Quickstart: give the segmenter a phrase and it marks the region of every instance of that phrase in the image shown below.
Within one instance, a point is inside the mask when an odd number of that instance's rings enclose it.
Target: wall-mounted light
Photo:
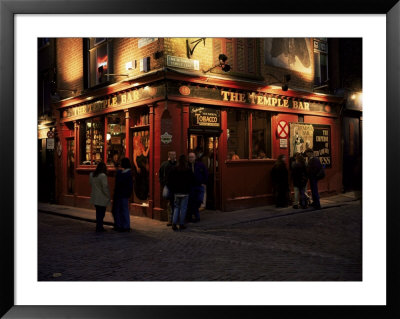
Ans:
[[[228,58],[225,54],[220,53],[218,58],[219,62],[219,64],[217,64],[205,71],[203,69],[203,73],[206,73],[217,67],[221,67],[221,69],[225,72],[229,72],[231,68],[231,66],[225,62],[229,59]]]
[[[269,85],[277,84],[278,83],[282,85],[281,87],[282,91],[287,91],[288,89],[288,83],[291,79],[291,75],[289,74],[285,74],[283,78],[283,81],[281,81],[274,75],[269,73],[265,75],[267,75],[277,80],[277,82],[273,82],[268,84]]]
[[[99,83],[101,83],[104,76],[104,75],[111,76],[124,76],[128,77],[130,75],[126,74],[112,74],[108,73],[104,74],[104,68],[102,64],[99,68],[98,66],[98,72],[99,76],[98,81],[99,79]]]

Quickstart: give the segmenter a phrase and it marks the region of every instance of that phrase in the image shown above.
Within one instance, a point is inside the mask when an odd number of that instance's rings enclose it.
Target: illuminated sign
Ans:
[[[83,105],[72,107],[62,110],[62,117],[65,119],[99,112],[108,109],[116,108],[117,107],[131,104],[142,100],[155,98],[161,96],[163,96],[165,91],[164,86],[161,85],[156,87],[151,87],[147,86],[143,88],[135,89],[122,93],[112,96],[108,96],[100,100],[91,103],[87,103]]]
[[[197,127],[210,127],[219,128],[220,126],[220,110],[216,109],[208,108],[200,106],[191,106],[190,109],[190,125],[192,128]]]

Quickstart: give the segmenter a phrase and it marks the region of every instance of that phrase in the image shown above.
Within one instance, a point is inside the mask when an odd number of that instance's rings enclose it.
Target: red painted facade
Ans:
[[[259,81],[244,81],[239,78],[215,76],[198,72],[185,72],[172,68],[162,67],[132,80],[122,81],[90,91],[54,104],[56,116],[56,129],[63,151],[56,158],[56,200],[60,204],[92,208],[89,202],[90,188],[88,174],[95,169],[95,165],[83,165],[82,131],[86,119],[101,118],[104,124],[103,142],[106,142],[109,114],[119,114],[124,118],[120,127],[124,127],[125,139],[125,156],[133,160],[134,149],[133,136],[139,134],[148,134],[149,151],[148,156],[148,200],[138,200],[132,195],[131,212],[136,215],[159,219],[166,219],[165,205],[158,180],[158,171],[162,162],[166,160],[168,151],[173,150],[178,154],[188,154],[191,142],[190,134],[195,132],[190,126],[190,106],[199,106],[220,110],[220,126],[218,131],[204,127],[204,138],[213,137],[211,147],[216,150],[213,163],[219,162],[217,168],[213,168],[214,178],[212,182],[215,208],[227,211],[272,203],[270,171],[280,153],[285,155],[288,160],[290,147],[281,148],[277,130],[278,121],[284,120],[289,123],[325,124],[330,126],[330,147],[332,166],[326,169],[326,177],[320,183],[320,192],[340,192],[342,185],[342,169],[341,136],[339,113],[342,101],[339,97],[313,93],[307,90],[293,89],[282,91],[279,87],[262,85]],[[252,134],[240,136],[248,144],[247,159],[228,160],[228,114],[231,110],[262,111],[268,120],[270,141],[269,158],[259,159],[252,159]],[[108,165],[109,183],[112,196],[114,185],[115,167]],[[293,105],[293,101],[311,104],[314,109],[285,107],[286,103]],[[138,126],[136,121],[144,111],[148,119],[148,123]],[[247,131],[252,133],[253,113],[248,112]],[[170,143],[164,143],[162,137],[165,133],[167,137],[172,135]],[[71,165],[69,150],[74,151],[74,161]],[[108,157],[105,145],[102,150],[104,159]],[[260,103],[270,97],[271,105]],[[168,45],[163,41],[165,52],[169,50]],[[246,95],[248,102],[243,102]]]

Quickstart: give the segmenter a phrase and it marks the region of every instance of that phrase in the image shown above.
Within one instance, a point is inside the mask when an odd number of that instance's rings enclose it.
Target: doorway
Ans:
[[[196,154],[201,153],[201,160],[208,170],[208,180],[206,186],[206,209],[216,210],[220,208],[220,171],[218,163],[219,163],[219,133],[214,132],[206,133],[189,132],[189,144],[188,146],[190,151],[194,151]]]

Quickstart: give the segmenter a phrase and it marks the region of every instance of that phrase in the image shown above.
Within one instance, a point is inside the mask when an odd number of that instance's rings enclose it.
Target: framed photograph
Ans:
[[[397,250],[400,224],[396,206],[399,154],[396,140],[399,135],[400,5],[397,1],[310,1],[215,3],[208,0],[192,4],[180,1],[134,1],[0,0],[0,125],[2,153],[0,157],[1,234],[0,315],[5,318],[229,318],[233,316],[264,318],[352,318],[357,317],[396,318],[400,316],[398,285],[400,265]],[[327,176],[320,189],[341,196],[348,189],[362,189],[361,196],[356,199],[360,212],[355,236],[349,225],[356,217],[344,216],[344,220],[327,226],[340,246],[353,237],[357,248],[357,261],[350,250],[340,254],[318,250],[328,217],[318,208],[296,211],[278,207],[260,217],[251,208],[273,203],[272,182],[265,180],[280,159],[288,166],[296,152],[306,153],[307,145],[325,166]],[[178,156],[194,150],[199,158],[206,155],[212,182],[207,183],[207,202],[215,200],[213,216],[228,216],[218,226],[206,220],[175,233],[166,227],[167,203],[161,200],[162,189],[158,176],[161,159],[175,149]],[[110,164],[130,158],[136,180],[129,207],[134,225],[138,218],[148,218],[134,236],[112,232],[111,210],[106,212],[103,220],[92,205],[88,177],[100,162],[106,162],[110,177],[115,177],[119,168]],[[345,82],[329,73],[331,61],[345,60],[358,52],[362,58],[360,79],[348,78],[354,83],[360,80],[359,91],[340,90]],[[296,241],[275,243],[273,232],[288,233],[295,229],[297,234],[318,234],[316,241],[306,240],[307,252],[301,251]],[[159,268],[134,268],[127,274],[121,264],[130,258],[124,245],[129,245],[146,265],[158,264]],[[199,106],[209,111],[198,116],[199,127],[190,128],[190,109]],[[208,152],[188,149],[195,139],[208,141]],[[105,237],[93,231],[100,218],[112,236]],[[39,214],[38,199],[44,199],[47,205],[49,221]],[[331,38],[344,39],[341,51],[334,51]],[[80,226],[68,229],[61,218],[68,216]],[[195,237],[202,242],[202,250],[193,251],[190,243]],[[286,138],[279,135],[279,121],[289,126]],[[54,245],[53,238],[61,238],[65,232],[70,240]],[[51,166],[41,167],[44,158],[52,152]],[[176,260],[167,248],[173,240],[176,245]],[[80,270],[95,260],[99,262],[85,274]],[[53,62],[40,74],[40,64],[53,58]],[[252,218],[246,219],[233,212],[239,208]],[[59,249],[73,257],[66,264]],[[291,253],[302,257],[301,264],[289,258]],[[251,223],[260,233],[244,232]],[[265,258],[265,250],[275,257],[274,264]],[[227,249],[212,254],[219,242]],[[162,119],[169,121],[168,132],[161,126]],[[320,199],[334,209],[337,202]],[[156,236],[152,226],[153,221],[161,229]],[[55,214],[51,209],[60,204],[64,207]],[[352,45],[351,39],[359,39],[362,45]],[[335,90],[328,91],[332,82],[338,83]],[[215,276],[207,275],[217,268],[221,271]],[[203,266],[186,263],[191,258]],[[260,219],[269,229],[256,225]],[[37,248],[44,242],[48,244],[45,250]],[[152,242],[158,251],[150,251]]]

